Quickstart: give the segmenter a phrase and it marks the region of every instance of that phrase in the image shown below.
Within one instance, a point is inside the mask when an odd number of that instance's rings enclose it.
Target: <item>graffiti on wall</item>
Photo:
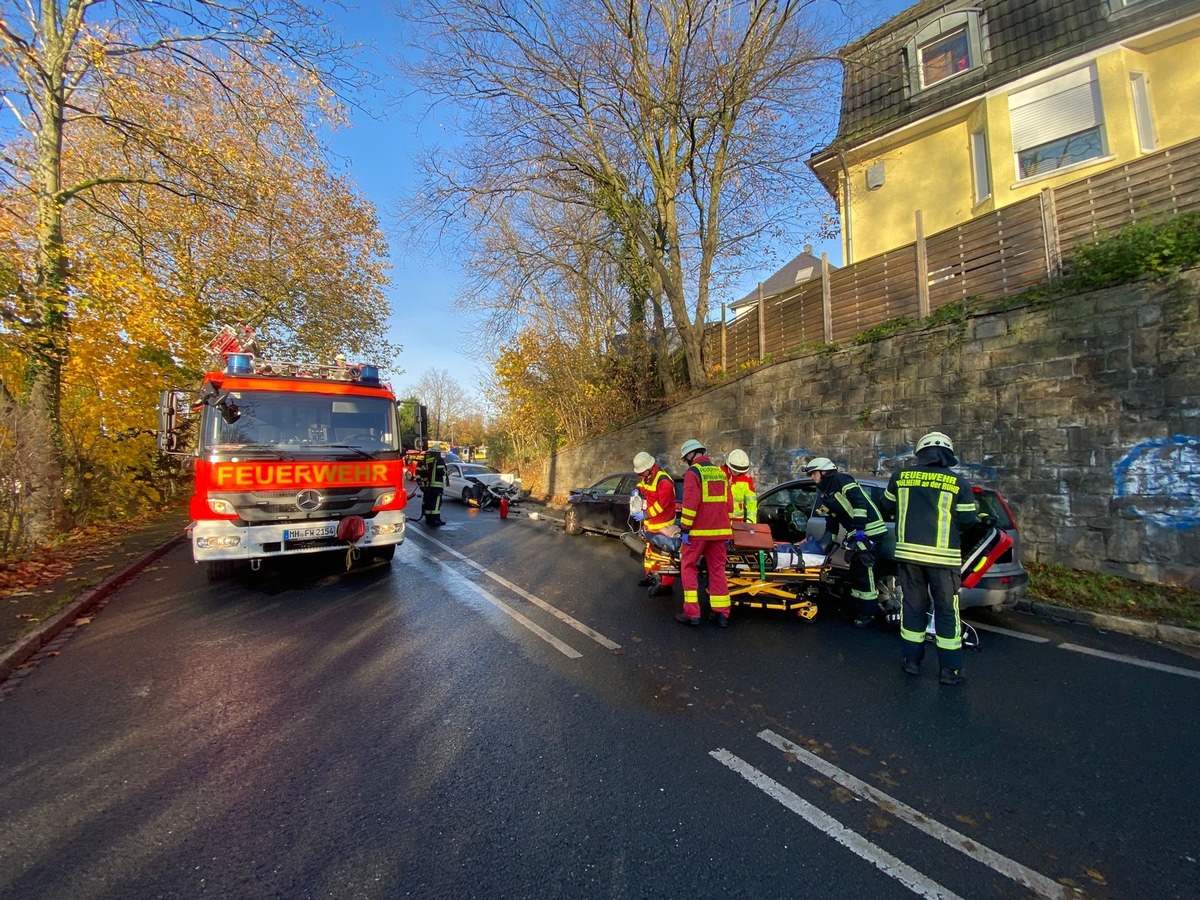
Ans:
[[[1119,507],[1138,517],[1163,527],[1178,529],[1190,529],[1200,525],[1200,436],[1177,435],[1172,437],[1151,439],[1139,443],[1114,465],[1114,499]]]
[[[791,480],[804,476],[803,465],[818,455],[808,448],[793,448],[787,451],[786,471],[784,476],[784,480]]]

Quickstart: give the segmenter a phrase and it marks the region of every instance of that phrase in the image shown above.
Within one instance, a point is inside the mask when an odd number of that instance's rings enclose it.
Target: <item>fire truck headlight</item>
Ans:
[[[241,537],[236,535],[230,536],[222,536],[200,537],[196,537],[196,547],[205,549],[225,549],[238,547],[241,542]]]
[[[399,529],[399,525],[392,523],[382,523],[374,526],[374,533],[377,535],[388,535],[396,533]]]
[[[224,499],[210,498],[207,501],[207,505],[212,512],[223,515],[234,515],[236,511],[232,503]]]
[[[394,490],[381,493],[375,502],[375,507],[382,507],[387,506],[393,503],[396,497],[396,493]]]

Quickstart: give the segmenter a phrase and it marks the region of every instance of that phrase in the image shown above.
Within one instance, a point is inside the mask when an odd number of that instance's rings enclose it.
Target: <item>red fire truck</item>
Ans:
[[[226,326],[209,347],[214,361],[197,393],[176,389],[161,393],[158,440],[161,451],[190,458],[195,474],[195,491],[190,503],[192,548],[195,561],[206,564],[210,580],[227,577],[240,562],[257,571],[264,559],[336,550],[353,557],[390,561],[405,535],[403,467],[396,399],[375,365],[311,365],[261,358],[253,330]]]

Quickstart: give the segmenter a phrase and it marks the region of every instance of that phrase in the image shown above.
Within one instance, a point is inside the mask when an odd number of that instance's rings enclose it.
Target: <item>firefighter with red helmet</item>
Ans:
[[[978,509],[970,483],[950,469],[958,463],[950,437],[940,432],[929,432],[916,443],[916,465],[893,474],[880,503],[884,512],[896,511],[896,557],[903,602],[901,626],[903,671],[919,676],[926,638],[928,611],[932,601],[941,684],[956,685],[963,683],[962,624],[959,607],[961,552],[960,532],[978,522]]]
[[[701,610],[699,602],[699,565],[702,558],[706,563],[708,575],[708,593],[713,619],[720,628],[728,627],[731,603],[726,573],[727,542],[732,536],[731,520],[732,502],[728,482],[722,470],[707,456],[705,447],[697,439],[690,439],[681,446],[680,456],[689,467],[685,473],[680,524],[682,530],[681,575],[684,591],[683,611],[676,615],[676,620],[693,626],[700,624]]]
[[[730,490],[732,501],[732,520],[750,523],[757,523],[757,496],[753,477],[749,473],[750,463],[748,455],[743,449],[734,449],[728,455],[722,468],[730,485]]]
[[[639,478],[637,489],[642,508],[632,514],[634,519],[641,522],[643,530],[650,534],[663,534],[668,537],[676,537],[678,529],[676,524],[677,510],[674,479],[660,468],[653,456],[643,451],[636,454],[633,461],[633,467]],[[655,579],[656,564],[649,562],[649,543],[647,543],[647,553],[644,559],[644,577],[638,584],[649,587],[650,597],[672,593],[674,581],[674,575],[661,574]]]

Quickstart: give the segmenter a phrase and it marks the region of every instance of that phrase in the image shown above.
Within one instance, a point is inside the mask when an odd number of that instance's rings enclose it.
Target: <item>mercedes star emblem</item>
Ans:
[[[296,497],[296,505],[299,509],[307,511],[317,510],[322,505],[322,497],[318,491],[309,489],[299,492]]]

